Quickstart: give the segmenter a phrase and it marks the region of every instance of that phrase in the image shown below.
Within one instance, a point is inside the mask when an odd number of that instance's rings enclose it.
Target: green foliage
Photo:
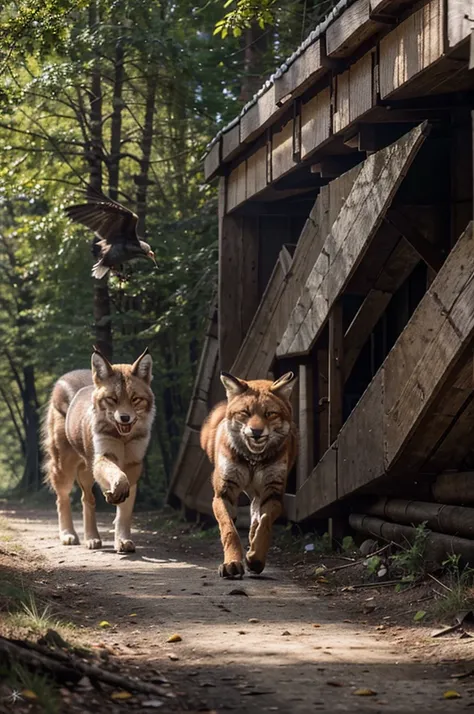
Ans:
[[[276,5],[276,0],[227,0],[224,4],[225,9],[236,6],[215,24],[214,35],[220,34],[224,40],[230,32],[236,38],[241,37],[243,28],[250,28],[254,22],[263,30],[267,25],[272,25],[274,21],[273,7]]]
[[[372,556],[367,559],[367,570],[369,574],[373,575],[377,575],[378,572],[380,568],[382,560],[379,556]]]
[[[442,564],[445,576],[444,586],[438,590],[439,598],[435,603],[434,614],[437,619],[442,621],[451,620],[461,613],[467,611],[474,611],[474,569],[468,565],[461,565],[461,555],[451,554]]]
[[[425,571],[425,560],[424,556],[426,540],[430,532],[426,527],[426,522],[417,526],[415,530],[415,536],[413,542],[404,547],[397,553],[391,556],[391,567],[402,575],[407,583],[412,581],[424,575]]]

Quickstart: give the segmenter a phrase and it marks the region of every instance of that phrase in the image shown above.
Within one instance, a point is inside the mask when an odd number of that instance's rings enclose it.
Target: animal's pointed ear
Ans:
[[[109,377],[113,375],[113,369],[111,364],[103,354],[95,347],[92,355],[91,364],[94,384],[97,384],[105,380]]]
[[[243,393],[248,389],[248,385],[243,381],[226,372],[221,372],[220,377],[222,383],[226,391],[226,395],[228,400]]]
[[[148,384],[150,384],[152,380],[152,358],[148,351],[147,347],[144,352],[139,356],[132,366],[131,374],[145,381]]]
[[[281,377],[272,384],[270,388],[271,392],[284,399],[289,399],[291,395],[296,379],[294,372],[288,372]]]

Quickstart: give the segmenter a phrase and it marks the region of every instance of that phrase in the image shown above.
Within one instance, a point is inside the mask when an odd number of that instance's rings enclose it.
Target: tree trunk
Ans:
[[[26,446],[26,455],[23,480],[23,486],[29,490],[38,491],[41,485],[40,468],[39,420],[38,416],[34,369],[33,365],[23,367],[23,375],[24,383],[22,396],[23,400],[25,438]]]
[[[89,166],[90,184],[91,190],[102,191],[103,176],[102,172],[103,152],[102,121],[102,82],[100,62],[96,56],[91,73],[90,100],[90,143],[86,149]],[[107,276],[99,280],[94,279],[93,311],[95,330],[95,342],[100,351],[111,361],[113,352],[110,297],[108,287]],[[98,4],[93,0],[89,7],[89,27],[93,34],[99,22]]]
[[[153,135],[153,129],[156,105],[156,100],[157,78],[155,73],[147,78],[146,87],[146,105],[141,147],[140,173],[135,178],[135,182],[137,186],[137,191],[136,196],[140,230],[145,234],[146,228],[148,187],[151,182],[149,178],[150,165]]]
[[[264,79],[265,69],[265,54],[268,48],[269,29],[262,30],[257,23],[252,23],[251,27],[247,28],[242,36],[244,48],[243,72],[239,99],[243,102],[248,102],[261,87]]]
[[[114,200],[118,200],[120,161],[123,97],[122,99],[124,79],[124,49],[122,39],[118,39],[115,50],[114,73],[113,100],[113,109],[111,121],[111,136],[110,149],[109,172],[109,195]]]

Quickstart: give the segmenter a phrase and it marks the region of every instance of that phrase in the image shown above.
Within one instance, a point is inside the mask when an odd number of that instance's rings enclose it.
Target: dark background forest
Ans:
[[[160,505],[166,492],[196,369],[204,327],[217,282],[217,188],[203,184],[202,159],[208,142],[248,101],[270,72],[289,55],[330,8],[333,0],[239,0],[235,2],[176,0],[22,0],[2,3],[0,20],[0,493],[31,493],[41,488],[41,457],[39,427],[52,383],[67,370],[89,367],[92,344],[98,344],[114,362],[131,362],[147,345],[153,357],[157,414],[140,495],[150,505]],[[132,266],[128,281],[97,281],[91,277],[90,231],[68,223],[63,211],[89,184],[138,212],[141,233],[155,250],[160,270],[144,260]]]

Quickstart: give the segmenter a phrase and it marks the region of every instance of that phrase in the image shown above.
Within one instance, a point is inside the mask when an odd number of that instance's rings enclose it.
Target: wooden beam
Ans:
[[[241,217],[223,213],[225,206],[225,200],[222,195],[224,188],[221,183],[219,198],[219,244],[218,313],[219,355],[221,370],[230,370],[258,305],[258,246],[259,242],[258,219],[251,217]]]
[[[346,172],[362,161],[363,156],[355,154],[350,154],[348,155],[337,155],[324,157],[317,163],[311,165],[311,173],[320,175],[324,179],[337,177]]]
[[[444,261],[445,257],[444,252],[435,245],[429,242],[405,216],[396,209],[389,209],[386,216],[386,220],[407,240],[420,257],[429,267],[438,272]]]
[[[221,139],[219,138],[206,155],[204,161],[204,177],[207,182],[217,175],[221,161]]]
[[[357,47],[361,45],[364,41],[378,30],[379,25],[370,18],[370,11],[369,0],[357,0],[344,11],[340,17],[330,24],[326,31],[326,48],[328,56],[337,58],[350,56]]]
[[[368,338],[386,309],[394,294],[405,281],[419,262],[419,256],[403,238],[396,246],[353,319],[344,336],[344,376],[345,382],[349,378],[355,363]]]
[[[333,305],[329,318],[329,347],[328,351],[329,397],[329,446],[334,442],[343,424],[343,398],[344,376],[344,348],[343,315],[342,302],[338,301]]]
[[[329,387],[328,364],[328,350],[320,348],[316,350],[317,386],[318,403],[317,408],[317,436],[318,456],[320,459],[330,445],[329,428]]]
[[[297,468],[297,489],[299,489],[308,477],[313,468],[314,463],[314,420],[313,397],[313,372],[311,364],[300,364],[298,370],[299,408],[299,446]]]
[[[313,83],[319,79],[327,70],[322,61],[322,43],[319,39],[314,42],[297,58],[292,62],[287,71],[281,74],[275,81],[275,100],[278,105],[283,104],[286,99],[291,96],[293,99],[303,93],[308,85]]]
[[[394,144],[369,157],[364,163],[357,177],[337,219],[333,224],[322,251],[308,278],[303,293],[293,311],[277,352],[280,357],[308,353],[327,321],[329,310],[345,289],[377,231],[381,220],[410,165],[428,133],[428,127],[423,125],[413,130]]]

